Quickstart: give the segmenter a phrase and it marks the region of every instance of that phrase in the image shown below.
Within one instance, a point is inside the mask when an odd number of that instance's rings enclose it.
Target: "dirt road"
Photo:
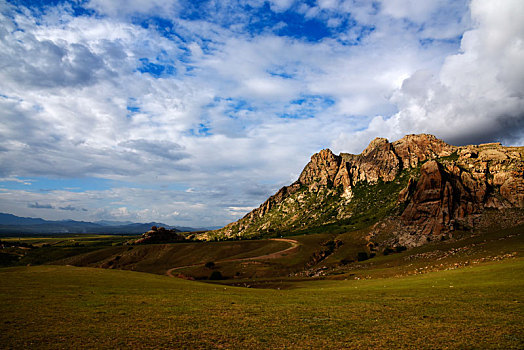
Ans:
[[[283,250],[268,254],[254,257],[233,259],[226,259],[217,261],[214,263],[235,262],[258,260],[275,259],[291,253],[295,251],[299,247],[300,243],[296,240],[283,238],[275,238],[270,240],[286,242],[291,244],[291,246]],[[196,264],[176,267],[170,269],[166,271],[166,275],[172,277],[177,277],[173,274],[173,270],[174,271],[190,267],[201,266],[205,265],[205,263]]]

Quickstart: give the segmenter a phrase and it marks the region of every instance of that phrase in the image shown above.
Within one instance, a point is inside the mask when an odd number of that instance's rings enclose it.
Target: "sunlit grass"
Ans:
[[[365,280],[297,282],[297,289],[283,290],[249,289],[200,283],[135,272],[59,266],[21,267],[0,269],[0,299],[0,341],[6,348],[106,348],[127,347],[150,348],[334,348],[411,348],[415,349],[454,348],[484,348],[517,349],[523,346],[523,316],[524,259],[512,259],[506,261],[410,277]]]

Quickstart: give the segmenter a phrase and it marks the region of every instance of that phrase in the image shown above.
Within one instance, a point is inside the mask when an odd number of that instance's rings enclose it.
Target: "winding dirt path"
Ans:
[[[291,246],[283,250],[268,254],[259,256],[246,258],[229,259],[219,260],[214,263],[235,262],[271,259],[275,259],[291,253],[297,250],[300,245],[298,241],[292,239],[280,238],[274,238],[270,240],[286,242],[291,244]],[[198,263],[200,264],[195,264],[183,266],[175,267],[170,269],[166,271],[166,275],[170,277],[177,277],[173,275],[173,271],[174,271],[186,268],[205,265],[205,263]]]

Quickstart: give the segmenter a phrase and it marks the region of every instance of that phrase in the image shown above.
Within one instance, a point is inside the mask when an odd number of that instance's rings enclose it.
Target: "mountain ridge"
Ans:
[[[142,223],[107,221],[92,222],[71,220],[47,220],[39,218],[20,217],[12,214],[4,213],[0,213],[0,234],[36,234],[40,233],[44,234],[65,233],[102,233],[115,234],[119,233],[140,234],[150,230],[152,226],[163,227],[181,232],[188,231],[199,231],[202,230],[188,227],[178,227],[156,222]]]
[[[348,231],[359,228],[370,227],[370,239],[379,239],[394,245],[415,246],[434,239],[445,239],[455,230],[483,228],[491,223],[489,210],[508,212],[508,225],[523,222],[524,194],[524,147],[505,147],[498,143],[462,146],[452,146],[430,134],[412,134],[392,143],[384,138],[375,138],[360,155],[345,153],[337,155],[326,149],[314,154],[296,181],[290,185],[283,187],[258,207],[239,220],[220,229],[202,234],[201,239],[223,239],[261,237],[305,233],[309,230],[331,229]]]

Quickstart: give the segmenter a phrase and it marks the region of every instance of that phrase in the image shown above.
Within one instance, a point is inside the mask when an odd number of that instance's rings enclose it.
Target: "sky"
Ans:
[[[381,0],[374,1],[354,0],[215,0],[183,1],[144,0],[10,1],[0,0],[0,212],[55,220],[70,219],[90,221],[107,220],[151,222],[198,227],[221,226],[238,219],[282,187],[295,181],[311,155],[326,147],[338,152],[360,153],[374,137],[384,137],[394,141],[409,133],[431,133],[454,145],[499,141],[506,145],[524,145],[524,2],[520,0]]]

